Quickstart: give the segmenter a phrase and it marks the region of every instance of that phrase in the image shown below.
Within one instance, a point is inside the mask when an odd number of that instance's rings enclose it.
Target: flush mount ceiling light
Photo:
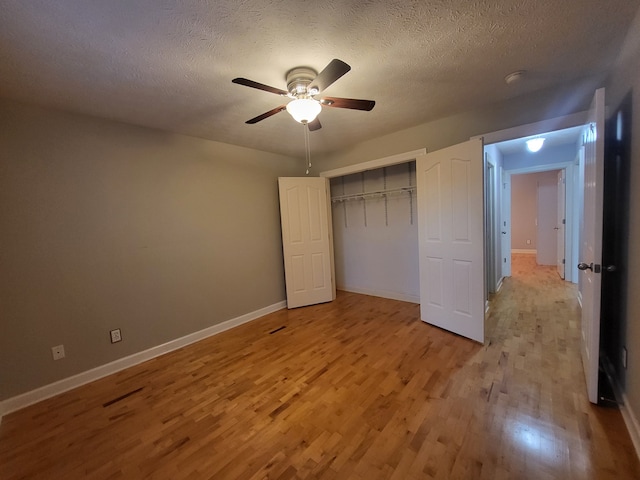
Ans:
[[[286,105],[286,109],[291,116],[298,122],[304,124],[313,122],[317,116],[321,111],[321,105],[319,101],[311,98],[299,98],[294,100],[293,100]]]
[[[537,137],[537,138],[530,139],[526,141],[527,149],[531,152],[538,152],[542,147],[545,139],[541,137]]]

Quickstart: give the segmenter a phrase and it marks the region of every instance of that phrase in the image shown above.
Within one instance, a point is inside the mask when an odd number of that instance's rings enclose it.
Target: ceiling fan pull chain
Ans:
[[[307,165],[306,174],[309,175],[312,164],[311,165],[310,146],[309,131],[308,127],[308,123],[305,122],[303,125],[304,131],[305,148],[306,160]]]

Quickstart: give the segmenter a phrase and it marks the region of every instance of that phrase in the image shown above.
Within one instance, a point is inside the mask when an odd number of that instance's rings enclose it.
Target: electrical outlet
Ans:
[[[52,355],[54,360],[58,360],[64,358],[65,358],[65,354],[64,345],[60,345],[52,347]]]
[[[120,329],[115,329],[110,331],[111,343],[116,343],[121,341],[122,340],[121,331]]]
[[[622,362],[623,368],[627,369],[627,351],[626,347],[622,347]]]

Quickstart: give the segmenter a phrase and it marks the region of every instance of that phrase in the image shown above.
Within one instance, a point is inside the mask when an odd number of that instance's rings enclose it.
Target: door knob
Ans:
[[[617,269],[615,265],[609,265],[605,267],[604,266],[604,270],[608,272],[615,272]]]
[[[559,227],[554,227],[554,230],[559,230]]]
[[[507,232],[505,231],[500,232],[503,234],[507,234]]]
[[[582,262],[577,265],[578,270],[590,270],[597,274],[601,273],[601,265],[592,263],[588,264]],[[615,269],[615,266],[612,267]]]

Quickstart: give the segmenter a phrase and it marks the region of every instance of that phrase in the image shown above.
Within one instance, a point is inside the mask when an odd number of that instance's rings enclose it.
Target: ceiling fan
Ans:
[[[334,59],[318,74],[314,69],[307,67],[297,67],[290,70],[286,73],[287,91],[266,85],[244,78],[236,78],[231,81],[237,84],[292,98],[291,101],[246,121],[247,124],[254,124],[280,112],[286,109],[296,121],[307,125],[309,130],[313,131],[322,128],[317,115],[321,112],[322,106],[367,111],[373,110],[376,101],[368,100],[328,97],[316,98],[338,79],[350,71],[351,67],[340,59]]]

